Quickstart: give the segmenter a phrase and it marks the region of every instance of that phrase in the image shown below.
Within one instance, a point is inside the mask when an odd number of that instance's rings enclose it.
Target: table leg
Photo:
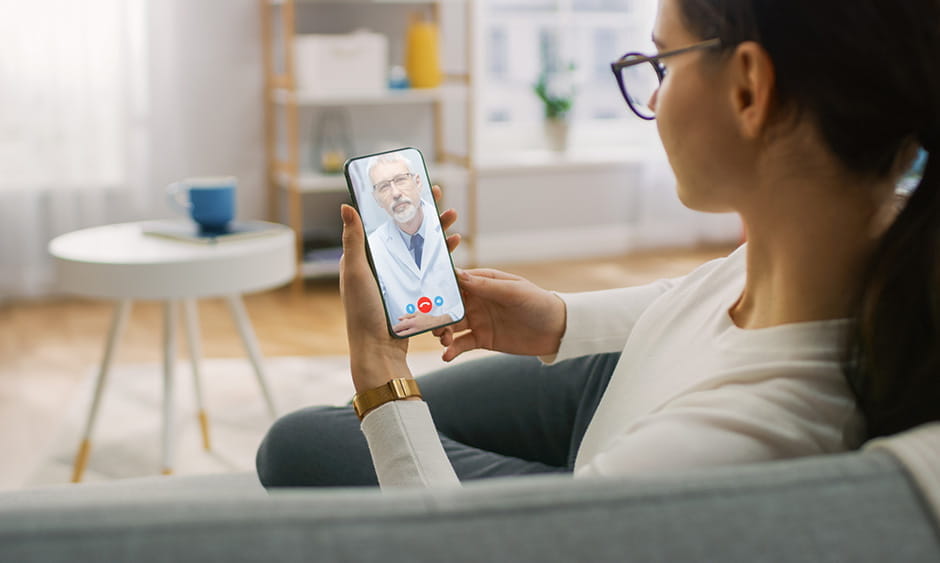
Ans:
[[[185,319],[185,328],[192,368],[198,417],[201,429],[204,449],[208,451],[211,447],[208,419],[204,404],[202,380],[200,371],[201,357],[197,305],[195,300],[189,299],[183,301]]]
[[[177,321],[177,315],[176,302],[172,300],[167,300],[164,306],[164,389],[163,412],[162,461],[163,465],[162,474],[167,475],[172,474],[173,460],[173,434],[174,426],[173,421],[174,411],[173,407],[174,389],[174,372],[176,356],[176,338],[175,329]]]
[[[73,467],[72,482],[80,482],[87,464],[91,444],[90,440],[100,404],[115,350],[122,334],[131,308],[132,300],[122,300],[116,305],[105,346],[104,355],[96,379],[92,403],[86,421],[85,427]]]
[[[277,412],[275,405],[264,375],[261,363],[261,356],[257,340],[240,295],[226,297],[230,309],[235,321],[247,353],[252,364],[263,395],[272,418],[276,418]]]

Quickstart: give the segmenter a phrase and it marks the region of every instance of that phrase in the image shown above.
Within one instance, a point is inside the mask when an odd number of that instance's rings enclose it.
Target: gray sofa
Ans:
[[[940,529],[902,468],[889,453],[873,451],[746,466],[719,468],[640,478],[577,481],[561,476],[530,477],[471,483],[460,489],[379,491],[360,489],[323,490],[293,489],[267,495],[250,474],[129,480],[102,485],[79,485],[0,493],[0,562],[299,561],[529,561],[537,563],[591,561],[684,561],[745,562],[771,561],[940,562]]]

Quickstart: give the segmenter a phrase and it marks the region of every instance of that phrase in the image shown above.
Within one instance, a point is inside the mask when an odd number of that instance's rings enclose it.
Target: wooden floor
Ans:
[[[71,299],[46,300],[0,304],[0,449],[4,454],[0,469],[0,490],[19,487],[58,430],[59,416],[74,390],[100,360],[113,309],[112,303]],[[308,281],[302,293],[288,288],[245,297],[245,302],[264,356],[331,355],[346,353],[344,319],[335,280]],[[519,274],[546,288],[562,291],[585,291],[640,284],[661,278],[682,275],[705,261],[728,254],[730,247],[714,247],[691,250],[658,251],[605,260],[576,261],[502,266],[504,270]],[[116,362],[161,362],[162,308],[155,302],[136,303],[115,357]],[[198,303],[203,357],[240,357],[245,354],[224,301],[204,300]],[[428,334],[412,338],[411,349],[426,351],[440,349],[435,339]],[[177,349],[186,350],[182,341]]]

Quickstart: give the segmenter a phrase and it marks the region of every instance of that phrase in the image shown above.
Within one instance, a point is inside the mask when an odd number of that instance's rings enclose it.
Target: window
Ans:
[[[487,69],[490,77],[494,79],[504,81],[508,79],[508,36],[506,28],[502,26],[493,26],[488,32],[489,38],[487,56]]]
[[[543,68],[562,70],[574,65],[570,80],[576,91],[570,118],[586,144],[601,143],[616,130],[625,131],[636,125],[625,106],[609,70],[609,63],[627,51],[648,49],[654,2],[633,0],[484,0],[481,16],[479,55],[480,59],[477,122],[480,151],[534,148],[539,142],[544,119],[544,108],[532,88]]]

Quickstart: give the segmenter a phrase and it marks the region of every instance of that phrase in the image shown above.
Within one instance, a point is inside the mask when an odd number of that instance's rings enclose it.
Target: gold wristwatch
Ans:
[[[420,390],[416,381],[411,378],[398,378],[388,381],[385,385],[356,394],[353,400],[353,406],[360,421],[370,411],[388,402],[415,397],[422,398]]]

